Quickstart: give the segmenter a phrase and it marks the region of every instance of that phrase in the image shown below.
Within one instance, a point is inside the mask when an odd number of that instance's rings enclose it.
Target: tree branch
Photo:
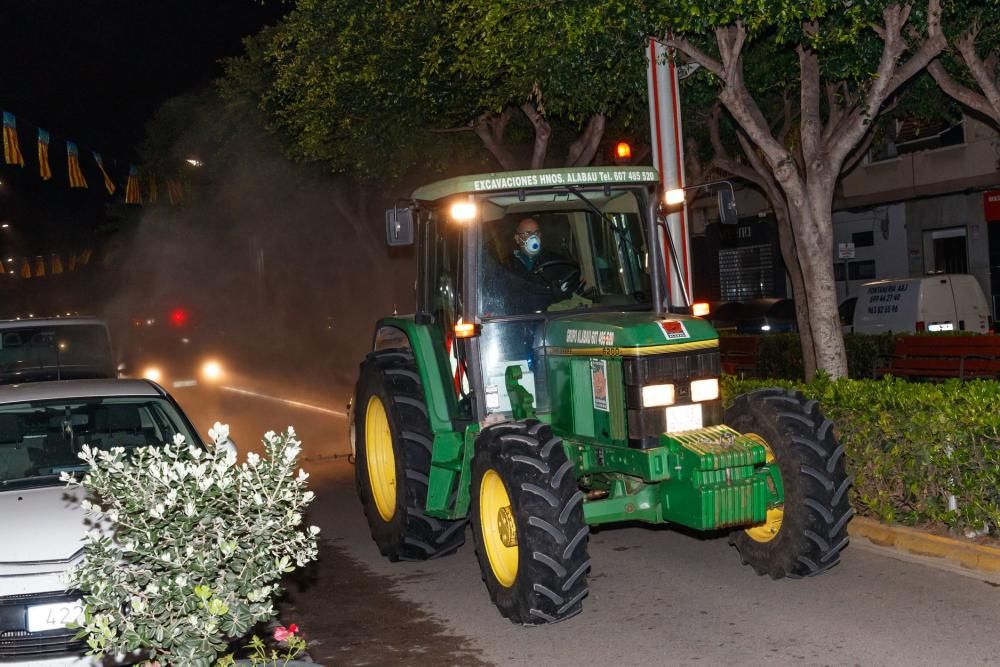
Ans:
[[[533,125],[535,133],[535,136],[530,169],[540,169],[543,167],[551,134],[551,127],[544,117],[536,108],[532,102],[526,102],[521,105],[521,110]]]
[[[504,142],[503,138],[506,127],[512,115],[514,107],[507,107],[499,114],[484,114],[475,121],[473,129],[484,145],[499,163],[504,170],[514,170],[518,168],[518,162]]]
[[[817,167],[821,167],[824,162],[823,147],[821,141],[823,125],[820,113],[820,74],[817,53],[801,44],[797,49],[799,58],[801,83],[800,94],[801,115],[800,130],[803,156],[807,156]],[[816,28],[815,24],[805,24],[806,33],[814,32]]]
[[[986,60],[981,59],[977,54],[975,45],[979,32],[978,25],[974,25],[956,40],[956,47],[980,88],[984,96],[994,111],[991,116],[1000,124],[1000,89],[996,76],[996,51]]]
[[[884,9],[883,16],[884,26],[873,27],[883,40],[883,49],[878,66],[864,103],[857,105],[832,136],[829,148],[829,162],[839,171],[848,155],[862,140],[886,99],[904,83],[924,68],[939,55],[947,44],[940,23],[941,13],[940,0],[928,0],[927,36],[917,51],[904,62],[899,62],[908,47],[902,33],[910,15],[911,5],[892,4]]]
[[[940,61],[935,60],[928,67],[928,71],[945,93],[960,103],[979,113],[992,118],[999,123],[998,112],[990,104],[984,95],[958,83],[946,70]]]
[[[594,114],[590,118],[584,131],[570,147],[566,163],[567,167],[588,165],[593,159],[603,137],[606,124],[606,117],[602,114]]]
[[[697,63],[714,74],[721,79],[725,79],[725,74],[721,63],[701,50],[688,40],[682,37],[670,36],[662,41],[667,46],[681,52],[691,60]]]

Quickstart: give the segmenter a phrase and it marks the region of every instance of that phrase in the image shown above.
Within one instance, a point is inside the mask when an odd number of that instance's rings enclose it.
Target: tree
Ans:
[[[412,166],[437,167],[457,154],[476,154],[476,140],[503,169],[538,168],[553,162],[553,145],[564,151],[560,166],[588,165],[593,159],[610,121],[624,127],[645,116],[644,34],[638,8],[611,0],[566,2],[550,6],[529,6],[509,0],[401,0],[365,4],[350,0],[301,0],[282,22],[247,41],[246,55],[228,63],[225,89],[238,94],[250,93],[258,99],[270,126],[284,136],[294,158],[327,162],[333,169],[371,177],[398,175]]]
[[[817,368],[836,378],[847,375],[846,356],[839,323],[832,259],[832,204],[836,183],[845,166],[858,158],[884,104],[943,50],[946,42],[941,27],[940,0],[929,0],[925,9],[897,2],[867,3],[833,0],[804,3],[788,0],[779,2],[686,0],[661,4],[658,19],[665,43],[709,72],[720,103],[730,115],[746,143],[744,153],[749,161],[758,160],[772,193],[788,211],[789,225],[808,307],[808,336],[811,340]],[[785,123],[769,124],[761,103],[762,92],[753,88],[746,64],[763,62],[755,54],[776,49],[794,55],[797,62],[797,137],[790,147]]]
[[[996,0],[987,0],[971,4],[951,17],[946,27],[951,48],[929,64],[928,70],[944,92],[970,109],[991,120],[995,127],[1000,128],[1000,55],[997,50],[1000,45],[1000,31],[997,27],[1000,16],[1000,3]]]

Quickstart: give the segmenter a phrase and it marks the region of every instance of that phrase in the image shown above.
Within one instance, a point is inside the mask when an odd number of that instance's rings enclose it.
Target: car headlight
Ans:
[[[675,400],[675,388],[673,384],[657,384],[642,387],[642,404],[644,408],[655,407],[668,406],[673,404]]]
[[[705,379],[692,381],[690,387],[690,393],[692,402],[697,402],[717,399],[720,395],[718,378]]]
[[[213,382],[222,379],[224,372],[221,363],[215,360],[210,360],[203,363],[201,367],[201,375],[205,381]]]
[[[163,374],[160,368],[153,366],[149,366],[144,369],[142,374],[142,378],[158,383],[162,382]]]

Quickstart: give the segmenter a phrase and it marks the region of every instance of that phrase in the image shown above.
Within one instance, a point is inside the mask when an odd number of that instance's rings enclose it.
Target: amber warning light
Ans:
[[[700,302],[702,303],[694,303],[692,306],[692,315],[699,317],[707,317],[710,313],[710,307],[708,303]]]
[[[481,326],[475,323],[466,323],[460,319],[454,326],[454,331],[455,337],[459,339],[472,338],[478,336],[481,330]]]
[[[628,143],[623,141],[624,142],[618,142],[616,146],[616,155],[618,159],[623,160],[627,160],[631,158],[631,148]]]

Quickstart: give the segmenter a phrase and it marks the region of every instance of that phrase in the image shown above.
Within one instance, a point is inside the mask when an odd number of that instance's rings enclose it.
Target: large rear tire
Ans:
[[[473,532],[482,575],[492,600],[503,616],[517,624],[532,625],[562,621],[579,613],[588,591],[586,577],[590,564],[587,551],[588,529],[583,516],[583,495],[577,486],[572,463],[568,460],[561,439],[553,435],[550,426],[534,420],[498,424],[484,429],[477,440],[477,450],[472,463],[471,496]]]
[[[369,354],[362,366],[353,410],[356,448],[355,481],[372,536],[382,554],[392,561],[432,559],[452,553],[464,544],[466,519],[451,521],[429,517],[425,513],[433,437],[430,429],[422,387],[413,357],[407,350],[388,350]]]
[[[847,525],[853,513],[847,498],[852,479],[846,474],[844,448],[835,438],[831,422],[823,416],[816,401],[806,399],[801,393],[774,389],[764,389],[740,396],[726,412],[726,423],[739,432],[757,439],[768,447],[768,460],[776,460],[784,493],[784,506],[769,509],[765,524],[731,532],[730,541],[737,549],[744,564],[749,564],[760,575],[766,574],[773,578],[815,576],[838,564],[842,549],[848,544]]]

